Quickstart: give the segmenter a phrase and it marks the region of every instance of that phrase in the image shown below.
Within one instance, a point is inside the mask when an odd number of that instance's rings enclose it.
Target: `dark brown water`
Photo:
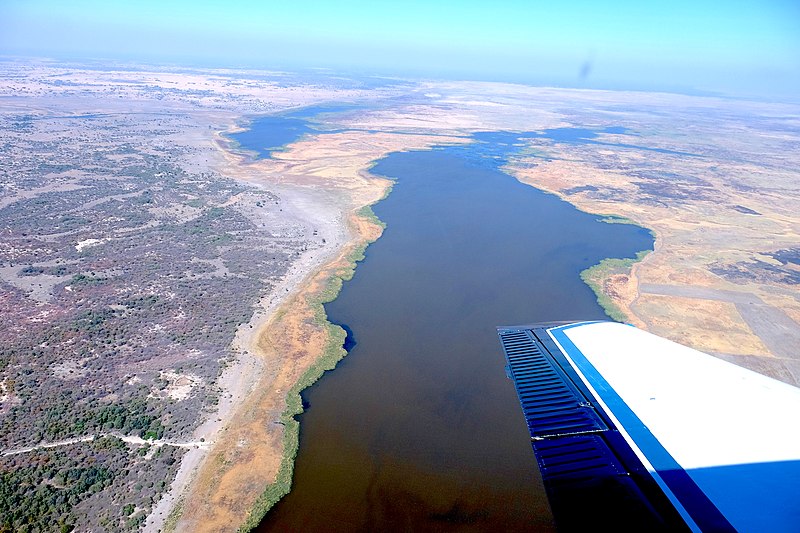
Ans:
[[[389,155],[372,171],[398,180],[392,194],[373,209],[388,226],[382,238],[368,248],[367,256],[336,300],[325,307],[331,320],[352,330],[349,355],[303,395],[309,409],[301,417],[301,437],[292,492],[268,514],[258,531],[536,531],[552,529],[552,521],[523,418],[511,381],[507,379],[494,326],[557,320],[606,318],[590,289],[579,280],[579,272],[606,257],[630,257],[653,246],[649,233],[633,226],[605,224],[562,201],[516,181],[497,168],[514,143],[512,134],[481,134],[482,144]]]

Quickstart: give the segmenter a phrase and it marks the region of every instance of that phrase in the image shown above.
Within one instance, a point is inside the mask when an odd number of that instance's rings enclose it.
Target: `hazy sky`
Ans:
[[[800,0],[778,0],[762,2],[675,0],[657,4],[646,0],[616,1],[413,1],[284,0],[280,1],[122,1],[0,0],[0,55],[35,55],[77,58],[103,58],[228,66],[353,68],[385,74],[503,80],[571,86],[688,89],[800,97]]]

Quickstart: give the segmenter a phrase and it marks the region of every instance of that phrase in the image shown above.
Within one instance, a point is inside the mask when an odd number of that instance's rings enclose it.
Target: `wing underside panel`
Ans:
[[[672,531],[689,529],[686,523],[577,375],[543,328],[497,328],[507,362],[507,373],[514,382],[531,437],[532,445],[558,527],[563,531],[584,531],[606,526],[613,530]]]

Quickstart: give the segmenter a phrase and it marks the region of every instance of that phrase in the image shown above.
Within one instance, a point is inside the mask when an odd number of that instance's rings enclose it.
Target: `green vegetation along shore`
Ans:
[[[334,369],[338,362],[348,354],[343,347],[346,336],[345,330],[339,326],[328,321],[324,305],[335,300],[341,290],[343,283],[352,279],[357,263],[364,259],[366,249],[374,240],[363,243],[354,249],[346,259],[346,266],[338,270],[326,280],[324,290],[315,297],[311,304],[314,309],[314,324],[328,330],[328,340],[324,351],[319,358],[289,390],[286,396],[286,408],[281,416],[281,424],[284,425],[283,454],[280,467],[275,481],[267,487],[257,500],[247,519],[238,530],[242,533],[254,531],[270,509],[284,496],[289,493],[292,483],[295,460],[299,445],[299,422],[296,417],[304,412],[301,392],[315,383],[326,371]],[[385,228],[386,224],[380,221],[368,205],[360,209],[356,214],[361,218]]]
[[[629,273],[634,264],[641,261],[652,250],[642,250],[637,253],[635,258],[620,259],[618,258],[608,258],[604,259],[599,263],[581,272],[580,277],[594,292],[597,298],[598,303],[609,317],[618,322],[627,322],[627,317],[623,311],[607,296],[603,290],[603,284],[605,280],[614,275]]]

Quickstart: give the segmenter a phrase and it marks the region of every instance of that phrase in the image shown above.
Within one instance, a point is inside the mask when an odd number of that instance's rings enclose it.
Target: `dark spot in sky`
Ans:
[[[587,59],[581,66],[579,73],[579,79],[583,80],[587,79],[592,69],[592,61]]]

